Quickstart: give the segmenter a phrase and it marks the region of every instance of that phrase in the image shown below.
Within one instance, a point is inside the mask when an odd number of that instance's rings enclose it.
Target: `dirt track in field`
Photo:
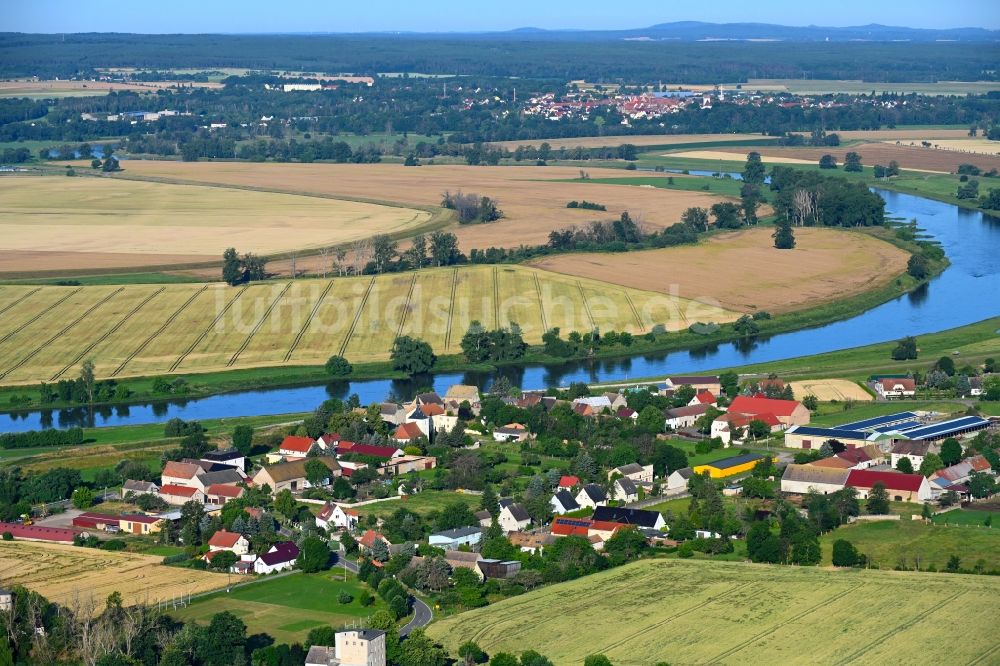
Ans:
[[[531,262],[536,266],[556,272],[612,282],[626,286],[664,293],[676,293],[679,297],[718,303],[724,308],[741,312],[760,310],[778,312],[802,309],[867,291],[886,283],[905,270],[908,253],[864,233],[820,228],[796,228],[797,246],[792,250],[774,249],[770,229],[759,228],[716,235],[698,245],[621,254],[590,254],[558,255]]]

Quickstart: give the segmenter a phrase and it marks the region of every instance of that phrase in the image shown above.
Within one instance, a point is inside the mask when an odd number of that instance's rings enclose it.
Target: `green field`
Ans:
[[[1000,529],[961,525],[950,526],[935,524],[929,525],[917,520],[904,519],[897,521],[884,521],[846,525],[822,536],[821,543],[825,563],[830,563],[833,540],[842,539],[850,541],[860,552],[868,557],[871,568],[892,569],[897,567],[926,569],[932,564],[939,570],[943,569],[952,555],[960,556],[962,568],[972,569],[981,560],[986,570],[1000,570]]]
[[[427,340],[437,353],[457,353],[470,320],[479,320],[489,328],[517,321],[528,343],[538,343],[547,328],[588,331],[594,328],[643,333],[659,322],[671,329],[684,328],[683,320],[653,321],[665,309],[655,307],[659,300],[676,309],[677,303],[666,296],[522,266],[470,266],[387,275],[258,283],[242,287],[188,284],[66,287],[0,285],[0,382],[10,385],[51,381],[75,375],[83,359],[93,359],[99,377],[121,377],[200,372],[265,366],[321,364],[332,354],[343,354],[353,362],[386,360],[396,335],[409,334]],[[736,318],[721,308],[713,320],[723,322]]]
[[[990,511],[969,509],[959,509],[933,516],[932,521],[937,525],[946,525],[983,526],[985,521],[989,518],[1000,529],[1000,513],[994,511]]]
[[[206,624],[216,612],[228,611],[238,616],[248,626],[247,634],[267,633],[278,643],[302,642],[311,629],[325,625],[337,627],[364,619],[386,606],[378,597],[373,605],[364,608],[358,601],[359,592],[367,588],[349,573],[347,582],[343,582],[343,569],[336,569],[318,574],[296,573],[235,588],[229,593],[222,591],[195,600],[186,608],[170,612],[179,620],[195,620]],[[350,604],[343,605],[338,602],[338,595],[345,590],[355,598]]]
[[[438,511],[447,504],[458,501],[467,504],[474,511],[479,510],[480,500],[479,495],[448,491],[426,490],[415,494],[402,497],[398,500],[380,502],[357,507],[358,512],[363,516],[373,515],[379,518],[387,517],[400,508],[404,508],[424,516],[434,511]]]
[[[487,652],[507,651],[517,653],[530,645],[558,664],[580,664],[588,654],[604,653],[616,666],[645,666],[661,660],[674,664],[880,664],[955,663],[994,662],[998,649],[993,610],[1000,587],[998,578],[871,571],[844,571],[707,561],[647,560],[566,583],[554,585],[437,622],[427,632],[453,652],[465,640],[475,640]],[[961,627],[962,640],[955,640],[956,627]]]

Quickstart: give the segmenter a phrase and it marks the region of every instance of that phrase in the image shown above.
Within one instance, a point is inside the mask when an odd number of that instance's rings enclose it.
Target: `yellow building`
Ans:
[[[706,473],[712,478],[723,478],[740,474],[751,471],[765,456],[758,454],[746,454],[738,456],[731,457],[693,467],[694,474],[702,474]],[[772,458],[773,463],[777,461],[777,458]]]

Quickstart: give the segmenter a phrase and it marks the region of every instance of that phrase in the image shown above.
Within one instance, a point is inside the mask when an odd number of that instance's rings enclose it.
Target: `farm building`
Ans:
[[[130,534],[150,534],[159,532],[161,528],[164,518],[161,516],[150,516],[139,514],[127,514],[120,516],[119,527],[121,531]]]
[[[65,528],[55,528],[36,525],[24,525],[20,523],[0,522],[0,534],[10,533],[15,540],[42,541],[61,543],[72,543],[78,532]]]
[[[661,388],[661,393],[674,391],[679,388],[686,385],[691,387],[698,391],[708,391],[716,395],[720,394],[722,389],[720,380],[718,376],[675,376],[673,377],[668,377]]]
[[[484,577],[488,579],[507,579],[513,577],[521,568],[521,562],[517,561],[503,561],[496,559],[482,559],[478,561],[478,566]]]
[[[379,474],[395,476],[402,475],[411,472],[416,472],[434,469],[437,465],[437,459],[432,456],[408,455],[393,458],[384,463],[378,470]]]
[[[254,475],[253,480],[254,485],[259,486],[268,485],[274,493],[287,489],[293,492],[313,487],[306,477],[306,459],[302,459],[263,467]],[[333,477],[335,478],[341,474],[341,467],[334,458],[326,456],[318,456],[307,460],[318,460],[327,466],[331,475],[316,485],[328,485]]]
[[[919,469],[928,453],[930,445],[929,442],[918,440],[907,440],[898,442],[894,445],[890,453],[891,457],[891,467],[896,468],[900,460],[905,457],[909,459],[914,470]]]
[[[919,474],[905,474],[893,472],[866,470],[850,470],[845,486],[857,489],[859,499],[866,499],[876,483],[882,483],[888,491],[889,498],[894,501],[916,501],[923,502],[932,499],[932,490],[928,479]]]
[[[478,545],[481,541],[483,534],[481,527],[470,527],[472,526],[452,529],[432,534],[428,537],[428,542],[430,546],[441,548],[445,550],[455,550],[464,545],[471,547]]]
[[[798,401],[766,398],[758,396],[738,396],[733,399],[728,408],[729,413],[738,414],[743,414],[754,417],[766,414],[773,414],[785,428],[795,425],[807,425],[810,421],[810,411]]]
[[[990,423],[987,419],[975,416],[966,416],[933,424],[914,427],[901,431],[906,438],[931,442],[937,442],[950,437],[964,437],[988,428]]]
[[[834,428],[825,428],[809,426],[794,425],[785,431],[784,440],[786,447],[800,449],[819,449],[826,441],[835,440],[850,448],[866,446],[870,432],[859,430],[850,430]]]
[[[629,525],[646,528],[661,529],[665,524],[662,514],[656,511],[618,507],[601,506],[596,508],[592,518],[595,523],[600,522],[615,523],[621,525]]]
[[[849,448],[836,454],[836,457],[851,463],[853,469],[866,469],[880,465],[886,462],[887,458],[884,452],[876,446],[870,444],[863,447],[857,448]]]
[[[711,405],[701,404],[690,405],[669,409],[665,412],[665,426],[675,430],[694,426],[695,422],[711,408]]]
[[[481,406],[479,390],[477,386],[456,384],[451,386],[446,393],[443,399],[446,409],[457,412],[463,402],[467,402],[472,413],[478,415]]]
[[[523,552],[534,554],[542,551],[548,546],[555,542],[556,537],[549,533],[536,534],[528,533],[515,533],[510,535],[509,539],[512,545],[519,548]]]
[[[221,505],[231,500],[238,499],[243,496],[244,488],[236,485],[220,484],[216,483],[209,486],[205,489],[206,503]]]
[[[723,478],[751,471],[765,457],[760,454],[745,454],[739,456],[731,457],[693,467],[693,472],[696,474],[708,473],[711,478]]]
[[[160,487],[159,497],[169,504],[177,506],[183,505],[189,501],[195,501],[201,503],[205,503],[205,495],[198,487],[183,486],[171,484],[165,484]]]
[[[347,455],[362,456],[370,458],[382,458],[387,460],[392,458],[404,456],[405,452],[401,448],[390,446],[381,446],[350,442],[341,441],[337,443],[336,451],[337,457]]]
[[[479,553],[473,553],[456,550],[446,551],[444,558],[453,571],[460,568],[471,570],[482,580],[484,574],[478,569],[478,564],[482,557]]]
[[[131,492],[134,496],[145,494],[157,495],[159,491],[159,486],[155,483],[150,481],[130,480],[126,480],[123,484],[121,493],[123,498]]]
[[[720,437],[727,447],[736,442],[743,442],[746,438],[745,430],[742,437],[734,440],[734,433],[741,428],[748,428],[754,420],[765,424],[772,433],[780,431],[784,426],[774,414],[768,413],[752,415],[728,412],[720,415],[711,423],[710,437]]]
[[[204,469],[193,463],[173,461],[168,461],[164,466],[161,475],[161,488],[168,485],[173,486],[196,487],[202,490],[204,486],[199,482],[198,478],[204,473]]]
[[[834,426],[836,429],[847,430],[854,430],[874,432],[883,432],[896,429],[899,429],[918,424],[918,415],[910,411],[903,412],[880,416],[846,423]]]
[[[781,491],[785,493],[804,494],[813,491],[823,495],[838,491],[844,488],[850,472],[846,469],[837,469],[811,465],[789,464],[785,469],[781,481]]]
[[[425,434],[418,424],[414,422],[406,422],[398,426],[393,433],[391,437],[393,441],[404,445],[426,438]],[[388,456],[379,456],[383,458]]]
[[[73,527],[82,529],[91,530],[107,531],[110,526],[115,530],[119,529],[119,515],[104,514],[93,512],[84,512],[73,518],[71,522]]]
[[[916,383],[914,379],[910,378],[882,378],[874,383],[874,389],[879,396],[884,399],[912,397],[916,394]]]

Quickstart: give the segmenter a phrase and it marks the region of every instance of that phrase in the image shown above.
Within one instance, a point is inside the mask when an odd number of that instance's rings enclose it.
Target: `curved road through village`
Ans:
[[[399,635],[404,638],[410,634],[413,630],[427,626],[433,619],[433,612],[429,605],[422,600],[415,596],[411,595],[413,612],[413,618],[399,630]],[[358,565],[354,562],[346,557],[343,550],[337,550],[338,561],[349,571],[356,574],[358,573]]]

